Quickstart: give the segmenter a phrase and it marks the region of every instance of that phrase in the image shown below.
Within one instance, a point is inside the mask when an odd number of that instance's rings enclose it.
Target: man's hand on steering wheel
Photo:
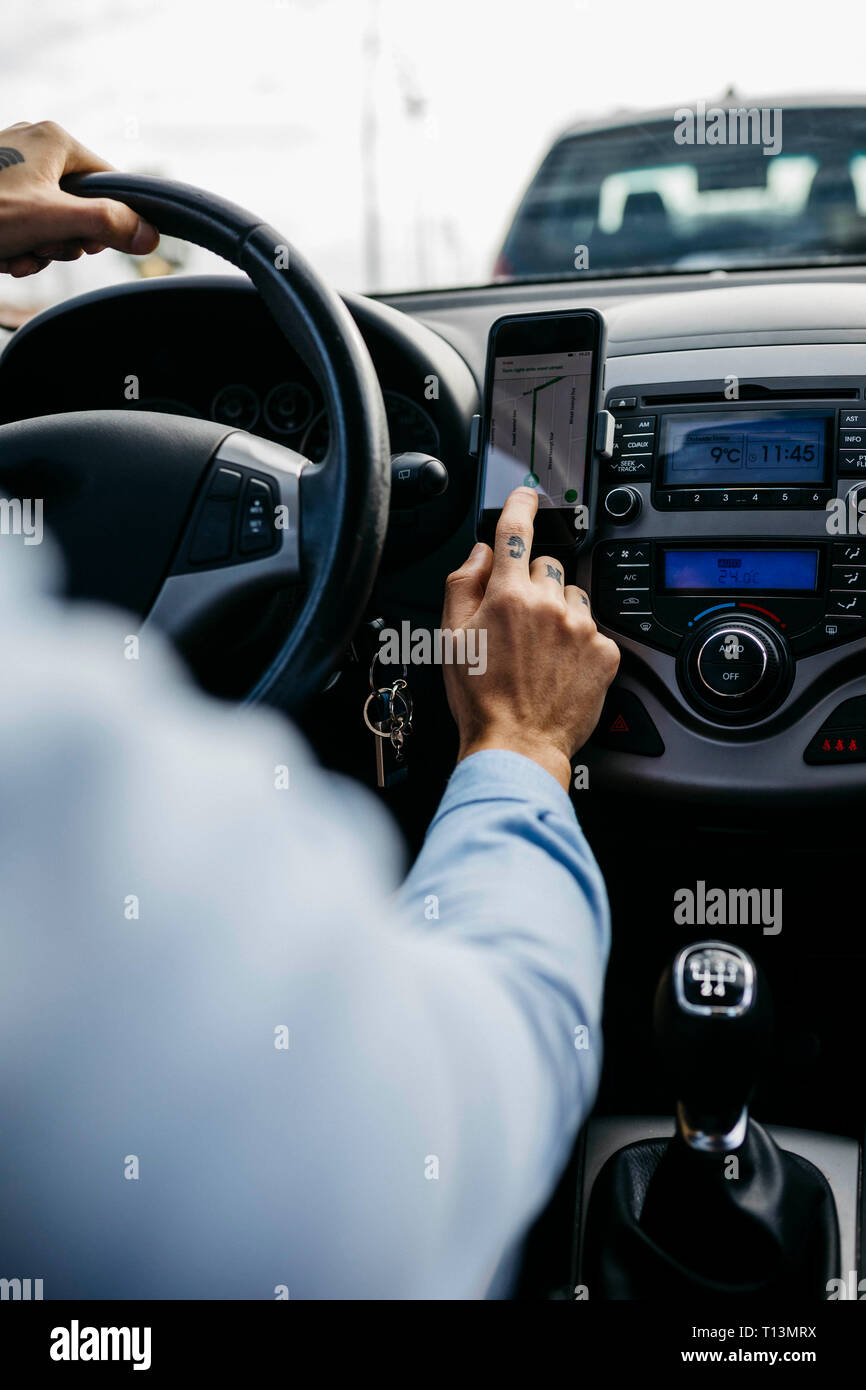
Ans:
[[[37,273],[53,260],[72,261],[84,254],[94,254],[109,247],[137,255],[149,254],[159,241],[157,230],[124,204],[108,198],[84,199],[65,192],[58,186],[63,175],[111,170],[112,166],[88,150],[57,124],[48,121],[32,124],[21,122],[0,131],[0,271],[19,278]]]

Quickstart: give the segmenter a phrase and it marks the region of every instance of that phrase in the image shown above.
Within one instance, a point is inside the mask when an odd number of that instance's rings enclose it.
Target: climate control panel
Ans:
[[[754,542],[725,538],[696,542],[655,539],[597,543],[593,555],[593,605],[598,620],[612,631],[677,657],[680,688],[694,708],[724,723],[758,718],[779,704],[787,692],[795,659],[866,635],[866,541]]]

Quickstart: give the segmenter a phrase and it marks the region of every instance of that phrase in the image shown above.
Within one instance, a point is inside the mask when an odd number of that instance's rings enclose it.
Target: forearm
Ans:
[[[396,899],[402,917],[474,952],[525,1016],[541,1068],[561,1100],[560,1121],[571,1133],[592,1103],[601,1063],[600,1008],[609,941],[608,905],[602,877],[566,793],[537,764],[513,752],[480,752],[457,766],[419,857]]]

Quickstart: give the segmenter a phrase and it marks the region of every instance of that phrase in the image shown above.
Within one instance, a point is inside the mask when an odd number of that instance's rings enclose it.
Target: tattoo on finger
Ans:
[[[547,575],[561,585],[562,583],[562,572],[557,567],[547,564],[546,567],[546,571]]]
[[[516,560],[521,559],[525,553],[526,547],[524,540],[515,534],[509,537],[507,544],[509,548],[510,557]]]

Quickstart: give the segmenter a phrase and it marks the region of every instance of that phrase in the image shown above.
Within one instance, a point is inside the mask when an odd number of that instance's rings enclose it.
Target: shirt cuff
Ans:
[[[488,749],[473,753],[458,764],[449,781],[433,823],[457,807],[478,802],[501,800],[530,801],[541,807],[576,821],[577,817],[569,795],[554,776],[531,758],[509,750]]]

